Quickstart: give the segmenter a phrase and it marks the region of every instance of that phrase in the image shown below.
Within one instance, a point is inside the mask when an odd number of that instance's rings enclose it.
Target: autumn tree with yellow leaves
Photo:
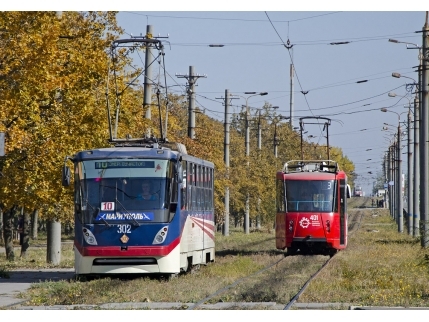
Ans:
[[[114,37],[120,30],[116,23],[115,13],[96,13],[64,12],[60,17],[54,12],[25,12],[11,11],[0,13],[0,101],[2,108],[0,112],[0,131],[5,132],[6,139],[5,146],[6,154],[1,163],[1,182],[0,199],[3,211],[7,213],[16,206],[24,207],[26,213],[39,208],[44,217],[59,220],[72,220],[71,192],[61,187],[61,165],[65,156],[82,149],[87,149],[96,146],[106,146],[106,117],[104,93],[108,60],[108,49]]]

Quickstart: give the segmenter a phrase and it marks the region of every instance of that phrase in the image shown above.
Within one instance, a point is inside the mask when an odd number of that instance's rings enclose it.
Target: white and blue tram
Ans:
[[[111,148],[96,149],[78,152],[72,157],[65,157],[74,163],[74,187],[75,233],[74,247],[76,275],[129,274],[161,274],[169,276],[188,271],[201,264],[206,264],[215,260],[214,198],[214,163],[187,155],[186,148],[181,144],[166,144],[161,147],[158,143],[147,144],[117,145]],[[147,200],[141,197],[142,182],[150,182],[150,191],[151,197]],[[70,184],[70,169],[64,165],[63,174],[63,186]]]

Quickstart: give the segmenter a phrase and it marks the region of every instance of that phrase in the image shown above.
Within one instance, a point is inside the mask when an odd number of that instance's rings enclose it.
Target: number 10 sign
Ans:
[[[115,203],[113,202],[102,202],[101,205],[101,210],[104,211],[114,211],[115,209]]]

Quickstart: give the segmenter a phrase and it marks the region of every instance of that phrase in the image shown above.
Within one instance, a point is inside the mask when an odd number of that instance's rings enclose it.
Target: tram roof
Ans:
[[[323,173],[337,173],[340,171],[339,166],[337,162],[332,160],[292,160],[285,163],[282,171],[285,173],[300,173],[305,172],[312,173],[316,172]]]
[[[129,146],[116,146],[114,147],[110,147],[79,151],[74,155],[73,160],[75,162],[87,160],[104,159],[118,159],[141,158],[168,159],[177,159],[181,160],[180,156],[185,160],[205,165],[210,167],[214,167],[213,163],[209,161],[200,159],[196,157],[187,154],[184,145],[177,150],[165,147]]]
[[[341,171],[337,173],[327,172],[293,172],[285,173],[281,171],[277,173],[277,177],[278,179],[297,180],[309,181],[314,180],[334,180],[338,178],[340,178],[345,174]]]

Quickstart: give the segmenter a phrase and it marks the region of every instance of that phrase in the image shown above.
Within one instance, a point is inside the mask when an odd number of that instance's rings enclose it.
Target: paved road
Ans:
[[[9,307],[26,301],[17,297],[20,292],[23,292],[29,289],[32,283],[36,283],[46,281],[57,281],[70,279],[74,277],[74,268],[66,268],[62,269],[58,268],[52,269],[42,269],[38,270],[32,269],[21,269],[9,272],[10,278],[0,278],[0,307]]]

